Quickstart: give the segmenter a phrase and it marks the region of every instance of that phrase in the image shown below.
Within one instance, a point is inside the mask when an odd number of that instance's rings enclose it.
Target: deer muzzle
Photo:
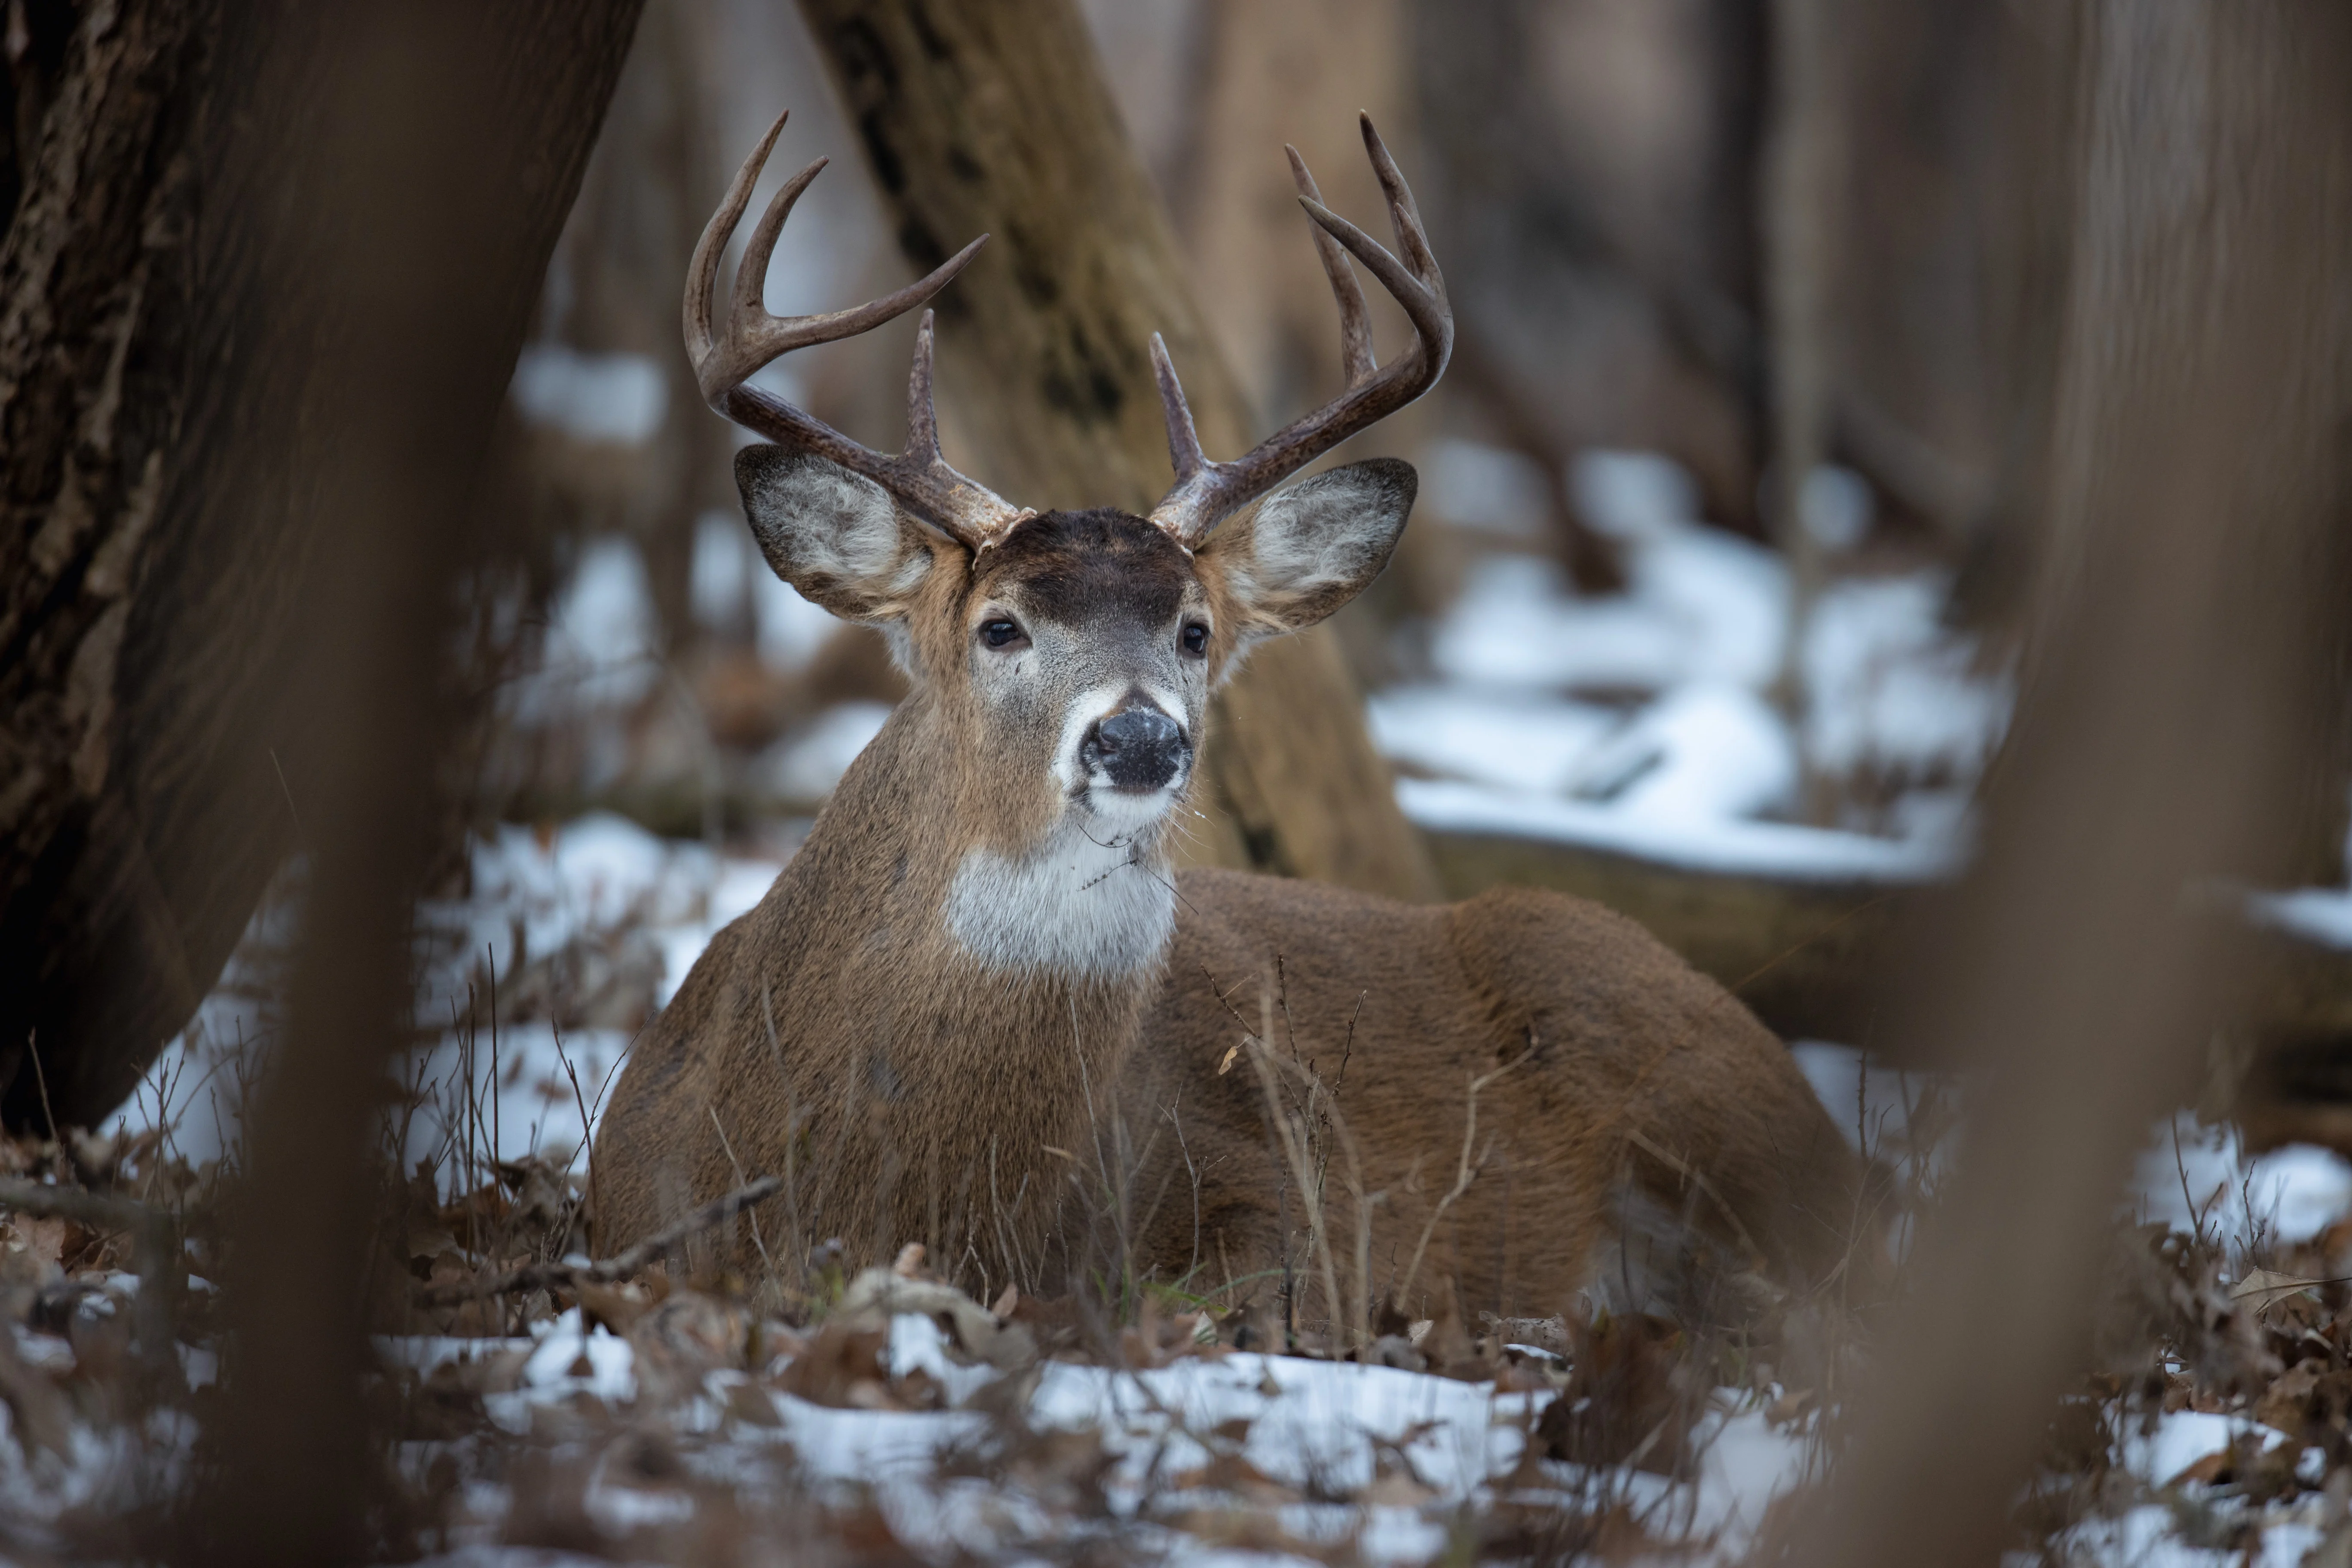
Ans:
[[[1107,779],[1115,790],[1149,795],[1164,789],[1178,780],[1190,762],[1191,748],[1179,723],[1156,707],[1137,705],[1108,715],[1091,724],[1081,742],[1078,760],[1090,779]]]

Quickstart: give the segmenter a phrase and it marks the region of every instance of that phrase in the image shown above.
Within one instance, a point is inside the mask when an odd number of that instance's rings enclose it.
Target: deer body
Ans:
[[[1348,1257],[1346,1297],[1396,1294],[1417,1311],[1447,1282],[1471,1305],[1548,1316],[1588,1289],[1646,1303],[1695,1256],[1720,1254],[1799,1281],[1831,1270],[1853,1215],[1857,1164],[1779,1043],[1735,1000],[1630,922],[1578,900],[1513,889],[1432,909],[1266,878],[1170,868],[1210,691],[1253,642],[1319,621],[1381,571],[1411,510],[1413,473],[1392,459],[1355,464],[1269,494],[1299,466],[1433,383],[1452,341],[1442,286],[1402,180],[1366,124],[1403,260],[1322,208],[1295,164],[1341,311],[1350,391],[1233,464],[1202,456],[1165,353],[1154,341],[1178,482],[1155,513],[1019,511],[954,472],[939,455],[929,409],[929,318],[919,336],[906,454],[876,455],[740,380],[790,346],[856,331],[928,300],[971,252],[896,296],[836,316],[777,321],[757,303],[768,247],[814,165],[788,184],[751,237],[724,342],[709,324],[714,270],[768,147],[748,163],[698,250],[687,300],[688,342],[713,405],[778,440],[738,454],[737,479],[768,561],[806,597],[887,633],[912,690],[851,770],[764,901],[719,935],[633,1054],[604,1117],[591,1165],[602,1247],[624,1246],[758,1173],[786,1180],[734,1241],[751,1258],[834,1237],[870,1257],[920,1239],[941,1267],[980,1284],[1045,1288],[1126,1272],[1199,1288],[1314,1268],[1300,1238],[1319,1224],[1326,1279]],[[1377,368],[1344,245],[1403,303],[1419,340],[1407,357]]]

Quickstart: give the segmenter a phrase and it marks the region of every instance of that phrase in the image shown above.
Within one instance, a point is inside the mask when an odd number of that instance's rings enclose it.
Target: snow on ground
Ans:
[[[1431,829],[1514,834],[1739,872],[1822,878],[1915,879],[1944,873],[1963,853],[1966,794],[2007,721],[2006,679],[1979,670],[1973,642],[1942,625],[1948,584],[1940,571],[1839,578],[1818,599],[1797,643],[1805,718],[1796,731],[1768,699],[1790,643],[1789,574],[1775,552],[1697,521],[1695,486],[1667,459],[1633,453],[1586,453],[1571,475],[1584,515],[1620,549],[1628,584],[1614,595],[1578,596],[1555,563],[1533,554],[1496,552],[1473,561],[1458,598],[1432,626],[1403,639],[1403,663],[1426,666],[1428,676],[1374,695],[1369,710],[1375,743],[1407,773],[1398,790],[1407,816]],[[1497,480],[1495,458],[1452,443],[1431,469],[1432,510],[1496,533],[1530,535],[1538,491]],[[1790,830],[1805,766],[1831,777],[1891,781],[1893,798],[1838,830]],[[1811,502],[1824,538],[1847,550],[1868,531],[1867,507],[1851,476],[1823,469]]]
[[[471,897],[426,903],[418,921],[426,952],[416,1016],[436,1037],[395,1068],[403,1081],[430,1089],[427,1109],[410,1124],[406,1159],[429,1157],[446,1137],[468,1085],[484,1127],[480,1143],[505,1159],[575,1151],[583,1138],[583,1100],[593,1117],[643,1019],[669,998],[716,931],[760,901],[782,868],[782,860],[715,852],[699,842],[661,839],[617,815],[591,812],[545,835],[510,825],[471,847]],[[299,902],[299,867],[254,916],[245,942],[192,1023],[167,1048],[112,1125],[134,1130],[168,1121],[179,1151],[199,1164],[235,1146],[243,1111],[243,1087],[277,1033],[273,988],[289,954]],[[589,1016],[564,1023],[546,1015],[555,1001]]]
[[[2289,1243],[2309,1240],[2352,1213],[2352,1163],[2332,1150],[2295,1143],[2249,1155],[2236,1127],[2227,1122],[2205,1124],[2186,1110],[2152,1127],[2119,1202],[2135,1221],[2160,1224],[2221,1242],[2236,1258],[2264,1242]],[[1889,1068],[1851,1047],[1807,1039],[1790,1046],[1798,1065],[1852,1145],[1882,1159],[1921,1162],[1919,1173],[1932,1181],[1949,1168],[1956,1121],[1942,1108],[1959,1109],[1965,1098],[1958,1086],[1931,1075]]]
[[[1496,1501],[1521,1459],[1528,1428],[1549,1397],[1388,1368],[1220,1352],[1137,1371],[1049,1360],[1038,1367],[1025,1423],[1040,1433],[1098,1434],[1113,1463],[1100,1479],[1115,1520],[1133,1528],[1227,1452],[1273,1486],[1302,1498],[1355,1498],[1356,1501],[1287,1500],[1276,1508],[1282,1528],[1307,1542],[1351,1539],[1370,1563],[1425,1563],[1444,1554],[1457,1509]],[[949,1407],[927,1412],[838,1408],[772,1393],[773,1424],[736,1420],[745,1373],[714,1372],[673,1425],[684,1433],[727,1434],[742,1453],[701,1451],[700,1466],[737,1480],[756,1473],[759,1451],[792,1454],[797,1484],[873,1498],[900,1540],[922,1552],[989,1554],[1101,1532],[1101,1521],[1058,1521],[982,1480],[956,1478],[955,1456],[985,1439],[991,1422],[969,1403],[999,1375],[987,1367],[958,1364],[932,1320],[905,1312],[892,1319],[887,1361],[894,1379],[919,1368],[941,1386]],[[1694,1478],[1680,1484],[1644,1472],[1599,1473],[1541,1460],[1538,1473],[1569,1497],[1621,1499],[1660,1536],[1708,1543],[1689,1562],[1737,1562],[1773,1499],[1806,1474],[1808,1438],[1767,1422],[1760,1401],[1723,1395],[1699,1422]],[[522,1357],[518,1387],[487,1396],[491,1420],[517,1435],[549,1429],[548,1416],[585,1398],[619,1408],[638,1395],[632,1342],[583,1323],[574,1310],[526,1340],[379,1339],[384,1359],[425,1372],[451,1360]],[[1210,1564],[1238,1559],[1171,1529],[1156,1542],[1169,1563]],[[644,1494],[599,1475],[587,1501],[590,1517],[622,1517]],[[1211,1447],[1220,1430],[1246,1436]]]

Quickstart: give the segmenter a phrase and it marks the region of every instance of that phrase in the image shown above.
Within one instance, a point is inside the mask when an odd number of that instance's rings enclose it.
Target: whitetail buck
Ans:
[[[1253,644],[1323,620],[1382,570],[1406,521],[1417,482],[1407,463],[1376,458],[1274,487],[1434,384],[1451,352],[1451,311],[1411,195],[1368,120],[1363,139],[1387,197],[1398,256],[1325,208],[1295,151],[1292,164],[1339,309],[1348,390],[1232,463],[1205,458],[1163,344],[1152,341],[1176,482],[1151,513],[1022,510],[948,467],[934,431],[930,314],[917,335],[904,453],[876,454],[745,380],[788,350],[861,332],[930,300],[981,243],[897,293],[849,311],[779,320],[761,301],[777,232],[822,159],[783,186],[749,239],[724,331],[713,332],[714,278],[782,120],[740,170],[692,260],[683,324],[702,391],[714,409],[774,441],[739,452],[735,470],[751,525],[772,569],[814,602],[885,632],[912,689],[842,783],[763,902],[719,934],[628,1060],[593,1154],[601,1247],[625,1246],[756,1173],[787,1179],[734,1244],[747,1261],[830,1236],[877,1255],[912,1239],[974,1285],[1051,1286],[1095,1269],[1208,1287],[1294,1268],[1358,1312],[1366,1298],[1399,1293],[1416,1315],[1445,1280],[1470,1308],[1549,1316],[1593,1286],[1641,1294],[1700,1253],[1802,1282],[1833,1271],[1855,1220],[1857,1163],[1780,1043],[1736,999],[1624,918],[1571,898],[1502,889],[1447,908],[1412,907],[1321,885],[1170,865],[1211,693]],[[1381,368],[1349,253],[1372,272],[1412,321],[1412,348]],[[1319,1219],[1329,1250],[1310,1258],[1303,1239]]]

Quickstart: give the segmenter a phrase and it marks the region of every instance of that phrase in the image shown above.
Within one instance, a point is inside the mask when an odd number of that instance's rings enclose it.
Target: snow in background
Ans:
[[[667,411],[668,391],[661,368],[649,356],[632,353],[588,353],[560,342],[544,341],[529,344],[520,352],[509,392],[519,412],[531,423],[557,428],[583,442],[636,445],[652,438]]]
[[[1790,582],[1775,552],[1699,521],[1695,485],[1671,460],[1643,453],[1586,452],[1570,475],[1580,512],[1618,549],[1626,573],[1622,593],[1579,596],[1553,561],[1515,550],[1494,550],[1471,561],[1459,598],[1427,627],[1408,628],[1400,661],[1425,668],[1428,677],[1375,694],[1368,710],[1374,742],[1400,768],[1399,799],[1410,817],[1431,829],[1521,836],[1615,850],[1702,868],[1792,877],[1914,879],[1944,873],[1965,853],[1967,794],[2005,727],[2010,700],[2005,678],[1982,669],[1972,641],[1943,625],[1949,582],[1939,570],[1835,579],[1814,605],[1796,649],[1805,720],[1795,731],[1769,698],[1790,647]],[[1460,442],[1439,442],[1428,465],[1427,503],[1433,515],[1486,534],[1537,542],[1544,489],[1525,460]],[[1832,552],[1853,550],[1870,531],[1869,491],[1854,475],[1825,468],[1806,487],[1807,524]],[[1797,826],[1799,785],[1806,766],[1834,780],[1870,777],[1895,798],[1843,831]]]

